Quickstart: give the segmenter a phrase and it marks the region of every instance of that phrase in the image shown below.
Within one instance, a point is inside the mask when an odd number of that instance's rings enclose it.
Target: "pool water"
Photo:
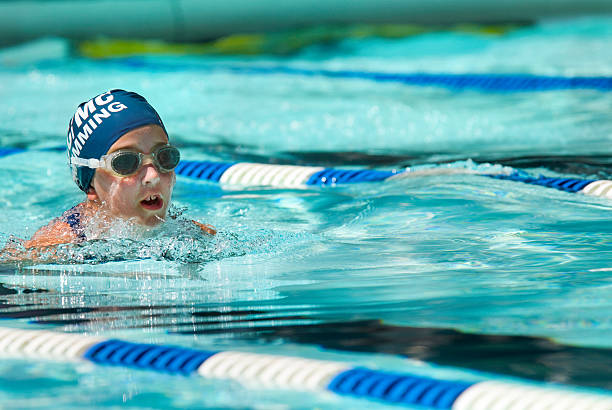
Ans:
[[[121,224],[109,235],[81,245],[62,246],[60,262],[0,263],[0,314],[5,326],[47,329],[214,350],[236,350],[345,361],[371,367],[459,379],[518,378],[609,392],[612,388],[612,262],[612,201],[471,174],[449,173],[367,183],[296,189],[229,186],[178,177],[173,202],[178,219],[157,231],[137,235]],[[612,180],[612,93],[593,90],[494,92],[416,86],[359,79],[240,72],[226,67],[280,66],[314,69],[404,73],[515,73],[564,76],[612,76],[612,19],[602,17],[543,22],[498,35],[441,30],[399,39],[367,38],[312,45],[291,56],[150,56],[95,60],[76,55],[64,39],[50,39],[15,49],[0,50],[0,147],[25,147],[28,151],[0,158],[0,245],[11,237],[29,238],[38,228],[84,198],[70,179],[65,152],[53,149],[64,144],[68,120],[77,104],[108,88],[124,88],[140,92],[156,107],[184,159],[398,170],[409,167],[478,169],[488,163],[554,176]],[[7,359],[0,363],[0,398],[3,408],[113,407],[126,403],[135,408],[313,408],[385,407],[381,404],[328,396],[245,387],[232,382],[152,374],[145,371]],[[214,225],[220,233],[211,239],[183,227],[188,218]],[[56,54],[40,53],[40,47],[57,50]]]

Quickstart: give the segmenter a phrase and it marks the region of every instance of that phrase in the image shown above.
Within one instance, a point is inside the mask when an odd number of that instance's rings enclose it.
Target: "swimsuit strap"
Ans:
[[[63,218],[62,216],[63,221],[67,223],[75,234],[79,240],[80,243],[87,240],[84,230],[84,228],[81,223],[81,213],[79,209],[79,205],[76,205],[65,212]]]

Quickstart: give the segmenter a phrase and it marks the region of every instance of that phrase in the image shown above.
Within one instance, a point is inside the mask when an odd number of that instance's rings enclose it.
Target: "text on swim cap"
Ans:
[[[72,155],[78,157],[84,145],[91,135],[94,130],[107,118],[111,117],[112,113],[119,112],[129,107],[120,102],[112,102],[114,98],[110,91],[92,99],[78,107],[71,122],[78,128],[82,126],[82,128],[75,137],[72,125],[68,134],[68,146],[72,148]]]

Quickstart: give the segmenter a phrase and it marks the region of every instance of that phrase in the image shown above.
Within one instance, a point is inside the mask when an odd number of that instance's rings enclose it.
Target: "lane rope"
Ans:
[[[428,173],[417,170],[399,170],[389,171],[362,169],[341,169],[284,165],[274,165],[251,163],[232,163],[205,161],[182,161],[176,169],[176,174],[189,178],[245,187],[254,186],[266,186],[284,188],[295,188],[313,186],[332,186],[338,184],[342,184],[366,182],[375,182],[407,177],[424,175]],[[441,168],[439,173],[459,173],[480,175],[496,179],[507,180],[546,187],[573,193],[581,193],[587,195],[612,199],[612,180],[599,180],[538,176],[532,176],[523,171],[515,170],[505,173],[484,173],[469,169],[451,169]],[[435,170],[428,172],[435,175]]]
[[[244,75],[283,75],[309,77],[318,77],[340,79],[355,79],[379,82],[391,82],[414,86],[427,87],[432,86],[456,90],[469,89],[491,92],[530,92],[560,90],[588,89],[604,92],[612,91],[612,77],[602,76],[578,76],[574,77],[560,76],[549,76],[530,74],[497,74],[487,73],[465,74],[439,73],[395,73],[364,71],[314,69],[280,66],[267,66],[189,63],[183,62],[179,64],[134,57],[107,59],[103,64],[153,71],[221,71]]]
[[[327,392],[386,403],[412,407],[416,405],[437,409],[462,410],[488,410],[493,408],[503,410],[548,409],[612,410],[612,395],[587,391],[571,391],[537,385],[533,383],[507,382],[498,380],[477,382],[436,379],[431,377],[356,367],[348,363],[275,355],[227,351],[219,352],[151,344],[136,343],[120,340],[39,330],[28,330],[0,327],[0,354],[11,359],[37,359],[60,361],[88,361],[101,365],[135,368],[144,370],[189,376],[198,375],[206,378],[234,380],[250,386],[301,391]]]
[[[374,182],[436,173],[436,169],[427,171],[409,169],[388,171],[365,169],[341,169],[287,165],[275,165],[252,163],[240,163],[205,161],[190,161],[182,160],[175,170],[176,174],[182,176],[193,179],[245,187],[265,186],[283,188],[296,188],[312,186],[333,186],[339,184]],[[454,173],[473,174],[503,180],[507,180],[546,187],[573,193],[579,193],[590,196],[612,199],[612,180],[600,180],[538,176],[533,176],[523,171],[505,167],[503,172],[489,173],[466,168],[438,168],[438,173]],[[26,152],[24,149],[12,148],[0,148],[0,157]],[[57,148],[52,148],[48,150],[57,150]]]

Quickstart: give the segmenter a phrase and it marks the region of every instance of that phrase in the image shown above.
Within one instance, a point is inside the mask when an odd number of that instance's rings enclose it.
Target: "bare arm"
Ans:
[[[14,238],[8,242],[4,249],[0,250],[0,261],[5,262],[28,261],[35,261],[41,258],[41,250],[50,246],[73,242],[77,241],[77,237],[68,224],[56,218],[47,225],[42,227],[34,234],[30,240],[22,241],[24,240]],[[44,255],[43,260],[47,258],[50,255]]]
[[[67,243],[76,242],[78,239],[71,227],[64,221],[57,219],[47,225],[42,227],[34,234],[30,240],[24,242],[25,249],[46,247],[56,245]]]
[[[213,226],[206,224],[201,223],[194,220],[192,220],[193,223],[199,227],[202,231],[203,232],[210,235],[216,235],[217,231],[216,230]]]

